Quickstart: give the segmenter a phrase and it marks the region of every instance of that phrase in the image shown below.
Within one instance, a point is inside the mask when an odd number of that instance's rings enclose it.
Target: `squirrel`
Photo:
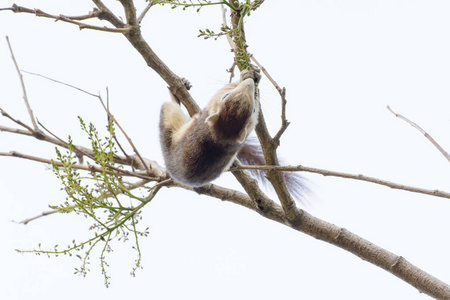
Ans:
[[[259,92],[256,86],[261,78],[259,68],[241,71],[241,78],[239,82],[230,83],[218,91],[211,99],[205,109],[190,118],[185,115],[180,106],[180,101],[171,93],[171,102],[167,102],[162,105],[160,116],[160,142],[167,170],[171,177],[181,183],[193,187],[199,187],[211,182],[229,169],[237,156],[244,163],[264,165],[265,162],[260,145],[253,139],[246,139],[257,124],[260,107],[259,98]],[[288,187],[295,198],[301,198],[304,187],[301,176],[296,173],[291,173],[286,176]],[[265,179],[265,171],[252,171],[261,180]],[[191,84],[183,79],[183,83],[189,89]]]

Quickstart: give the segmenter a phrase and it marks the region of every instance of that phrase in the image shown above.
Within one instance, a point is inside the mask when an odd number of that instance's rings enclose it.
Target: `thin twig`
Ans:
[[[32,9],[20,6],[15,4],[10,8],[3,8],[0,10],[10,10],[16,13],[29,13],[41,17],[52,19],[56,21],[61,21],[73,24],[78,26],[80,30],[87,29],[124,34],[130,32],[131,28],[126,27],[116,28],[111,28],[104,26],[96,26],[80,22],[77,20],[84,20],[94,18],[99,18],[100,20],[104,13],[104,12],[100,10],[95,10],[86,15],[72,17],[63,15],[53,15],[45,12],[39,9]]]
[[[34,161],[42,163],[51,165],[53,161],[57,167],[64,167],[64,165],[60,162],[25,154],[14,151],[8,152],[0,152],[0,156],[11,157],[15,157]],[[130,171],[118,168],[113,166],[107,165],[106,167],[115,171],[123,176],[141,178],[150,181],[158,181],[162,178],[154,177],[150,177],[145,174]],[[75,164],[71,166],[74,169],[86,171],[99,173],[103,173],[104,171],[102,168],[92,165],[85,165]],[[112,171],[106,170],[105,171],[108,174],[114,174]]]
[[[286,91],[285,87],[281,88],[268,72],[265,67],[261,65],[259,61],[252,55],[251,58],[254,63],[258,66],[263,73],[276,89],[280,95],[281,99],[281,126],[279,130],[272,139],[272,141],[275,147],[278,147],[280,144],[280,139],[282,135],[290,124],[291,123],[287,121],[286,116],[286,106],[287,102],[286,97]]]
[[[275,80],[272,78],[264,66],[262,66],[258,60],[257,60],[252,54],[251,59],[260,69],[267,78],[274,86],[279,93],[282,94],[282,90]]]
[[[40,126],[48,133],[56,139],[62,144],[65,144],[67,148],[68,147],[68,143],[62,139],[60,138],[55,134],[48,129],[38,120],[38,122],[39,126]]]
[[[58,210],[52,210],[50,211],[45,211],[43,212],[39,215],[29,218],[26,219],[19,222],[17,223],[26,225],[31,221],[33,221],[42,217],[50,215],[56,213],[58,213]]]
[[[124,129],[123,129],[115,118],[107,108],[104,103],[100,95],[98,97],[103,107],[107,113],[109,117],[113,120],[114,124],[120,129],[122,133],[125,137],[130,145],[133,149],[136,154],[144,166],[148,174],[151,174],[151,171],[149,167],[145,161],[140,154],[138,150],[135,146],[131,139],[127,134]]]
[[[222,4],[221,3],[222,17],[222,27],[224,28],[228,27],[226,13],[227,11],[224,5]],[[237,64],[235,58],[231,67],[226,71],[231,74],[230,75],[229,82],[231,83],[234,77],[234,71]],[[229,34],[227,34],[226,37],[232,52],[236,52],[236,45],[233,41],[233,40]]]
[[[116,143],[124,155],[128,159],[131,161],[133,158],[129,156],[125,150],[122,146],[118,139],[116,134],[114,132],[113,138]],[[109,106],[110,102],[109,93],[109,89],[110,88],[106,87],[107,99],[106,110],[107,108],[107,121],[109,125],[111,121],[111,119],[110,115],[111,115]],[[131,164],[132,169],[134,170],[134,166],[135,165]]]
[[[221,3],[222,19],[222,27],[224,28],[228,27],[226,13],[227,11],[224,5],[222,4]],[[236,45],[233,41],[233,40],[230,35],[227,34],[226,37],[229,44],[231,48],[231,51],[234,52],[236,51]]]
[[[17,128],[13,128],[1,125],[0,126],[0,131],[13,133],[22,135],[33,136],[33,133],[28,130],[25,130]],[[2,111],[1,108],[0,111]]]
[[[142,157],[132,141],[127,134],[114,117],[111,113],[109,109],[109,91],[107,87],[107,96],[108,106],[106,106],[101,96],[87,91],[81,88],[72,85],[40,74],[24,71],[26,73],[36,76],[38,76],[56,83],[64,85],[77,90],[98,99],[105,110],[109,118],[114,122],[124,135],[127,140],[142,163],[148,174],[151,174],[151,171],[145,161]],[[82,153],[87,156],[90,157],[88,153]],[[126,157],[129,158],[129,156]]]
[[[28,112],[29,115],[34,128],[34,131],[38,132],[39,130],[38,126],[35,119],[33,112],[29,103],[28,98],[22,73],[21,73],[20,69],[16,60],[8,36],[6,36],[6,38],[11,55],[13,61],[21,83],[23,94],[23,98],[25,102]]]
[[[31,221],[33,221],[39,218],[53,214],[59,212],[58,210],[52,210],[50,211],[46,211],[41,213],[40,215],[23,220],[24,221],[16,222],[17,223],[26,225]],[[134,189],[142,187],[150,181],[147,180],[141,180],[135,183],[131,183],[126,186],[126,189],[130,191]],[[157,183],[160,184],[161,184],[165,182],[164,180],[163,182]]]
[[[141,13],[139,17],[137,19],[137,23],[140,24],[145,16],[149,10],[154,4],[154,1],[150,1],[149,3],[144,9]]]
[[[94,159],[94,156],[84,147],[73,145],[76,151],[75,151],[78,157],[81,157],[86,156],[92,159]],[[45,127],[42,123],[38,121],[39,126],[40,126],[48,133],[54,138],[60,142],[60,144],[64,145],[64,148],[69,148],[69,144],[67,142],[60,138],[55,134]]]
[[[324,176],[329,176],[345,178],[364,181],[386,186],[394,189],[398,189],[412,192],[425,194],[440,197],[446,198],[450,198],[450,193],[438,190],[437,189],[433,190],[414,187],[388,181],[380,179],[373,177],[366,176],[361,174],[354,174],[339,172],[316,168],[301,166],[302,165],[294,166],[272,166],[274,165],[258,166],[243,165],[236,168],[230,169],[230,171],[237,170],[270,170],[294,172],[300,172],[300,171],[313,173],[320,174]]]
[[[29,71],[22,70],[23,73],[26,73],[35,76],[41,77],[47,80],[52,81],[59,84],[64,85],[82,92],[94,97],[98,97],[98,95],[87,91],[80,88],[64,82],[48,77],[38,73],[29,72]]]
[[[434,139],[423,129],[418,125],[407,118],[401,115],[396,113],[388,106],[387,105],[387,109],[393,114],[397,117],[403,120],[415,128],[427,138],[441,153],[450,163],[450,156]]]
[[[30,134],[34,134],[35,132],[35,130],[27,125],[21,121],[14,118],[5,111],[4,109],[0,108],[0,112],[1,114],[15,123],[27,129],[30,133]]]
[[[275,147],[278,147],[280,144],[280,140],[282,135],[286,130],[290,124],[290,123],[286,118],[286,107],[287,101],[285,96],[286,92],[286,88],[282,88],[280,95],[281,97],[281,127],[272,139],[272,141]]]

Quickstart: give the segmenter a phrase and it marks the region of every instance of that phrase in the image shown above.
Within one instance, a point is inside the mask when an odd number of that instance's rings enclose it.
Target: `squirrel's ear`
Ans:
[[[215,123],[218,119],[219,115],[218,111],[217,113],[212,114],[208,117],[206,118],[205,123],[206,123],[211,126],[215,124]]]
[[[245,140],[247,136],[247,130],[245,126],[240,132],[239,134],[238,141],[239,143],[243,143]]]

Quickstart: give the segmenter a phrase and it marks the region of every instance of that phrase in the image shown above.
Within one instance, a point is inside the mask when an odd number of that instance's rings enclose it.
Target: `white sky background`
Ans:
[[[368,175],[420,187],[450,191],[450,169],[447,161],[420,133],[387,111],[386,105],[421,125],[446,149],[450,151],[450,22],[448,1],[267,1],[245,23],[249,49],[281,86],[287,87],[289,129],[283,137],[280,152],[288,163]],[[48,166],[13,158],[0,157],[0,234],[2,238],[0,253],[4,277],[0,283],[0,299],[118,299],[137,297],[149,299],[281,299],[288,297],[307,299],[425,299],[429,298],[394,276],[342,250],[263,218],[253,212],[232,204],[175,189],[165,189],[144,209],[142,225],[150,227],[150,236],[140,240],[144,267],[133,279],[129,274],[136,258],[128,244],[117,244],[109,258],[112,287],[104,288],[97,252],[91,258],[91,271],[85,279],[72,273],[79,264],[78,259],[62,257],[49,259],[29,254],[17,254],[14,249],[30,249],[42,242],[43,247],[64,246],[73,241],[89,237],[89,222],[80,216],[52,215],[23,226],[13,223],[48,210],[48,204],[57,204],[64,200],[58,180]],[[29,122],[20,85],[4,36],[9,36],[21,68],[63,81],[95,93],[109,87],[112,111],[143,154],[162,163],[157,130],[160,105],[169,98],[166,85],[121,35],[79,29],[75,26],[32,16],[0,11],[0,107],[22,121]],[[390,251],[403,256],[414,264],[444,281],[450,282],[449,200],[396,190],[361,182],[304,174],[312,183],[313,194],[308,199],[311,204],[306,208],[310,213],[351,231]],[[189,79],[193,85],[192,94],[201,106],[229,79],[225,70],[231,66],[232,57],[225,39],[216,42],[197,38],[198,28],[218,30],[222,21],[219,7],[205,8],[199,13],[166,7],[152,7],[142,25],[143,34],[155,51],[175,73]],[[71,134],[77,144],[86,144],[86,138],[79,128],[78,115],[103,130],[106,118],[97,100],[74,90],[25,73],[28,96],[37,118],[61,138]],[[0,132],[0,151],[14,151],[54,158],[53,145]],[[78,15],[90,11],[94,4],[86,1],[21,1],[16,4],[57,14]],[[273,133],[279,126],[279,96],[264,77],[261,84],[262,108]],[[226,174],[216,182],[233,188],[239,188],[232,176]],[[104,1],[108,5],[119,8],[117,1]],[[2,1],[1,7],[9,7],[14,2]],[[1,117],[0,124],[15,126]]]

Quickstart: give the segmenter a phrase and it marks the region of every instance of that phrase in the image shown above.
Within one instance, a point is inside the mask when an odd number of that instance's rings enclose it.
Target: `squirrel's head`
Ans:
[[[212,99],[208,105],[207,110],[208,116],[205,121],[215,133],[217,139],[229,142],[243,143],[248,135],[254,128],[257,122],[259,111],[259,103],[255,96],[255,84],[253,79],[249,78],[242,81],[238,84],[231,84],[220,90]]]

